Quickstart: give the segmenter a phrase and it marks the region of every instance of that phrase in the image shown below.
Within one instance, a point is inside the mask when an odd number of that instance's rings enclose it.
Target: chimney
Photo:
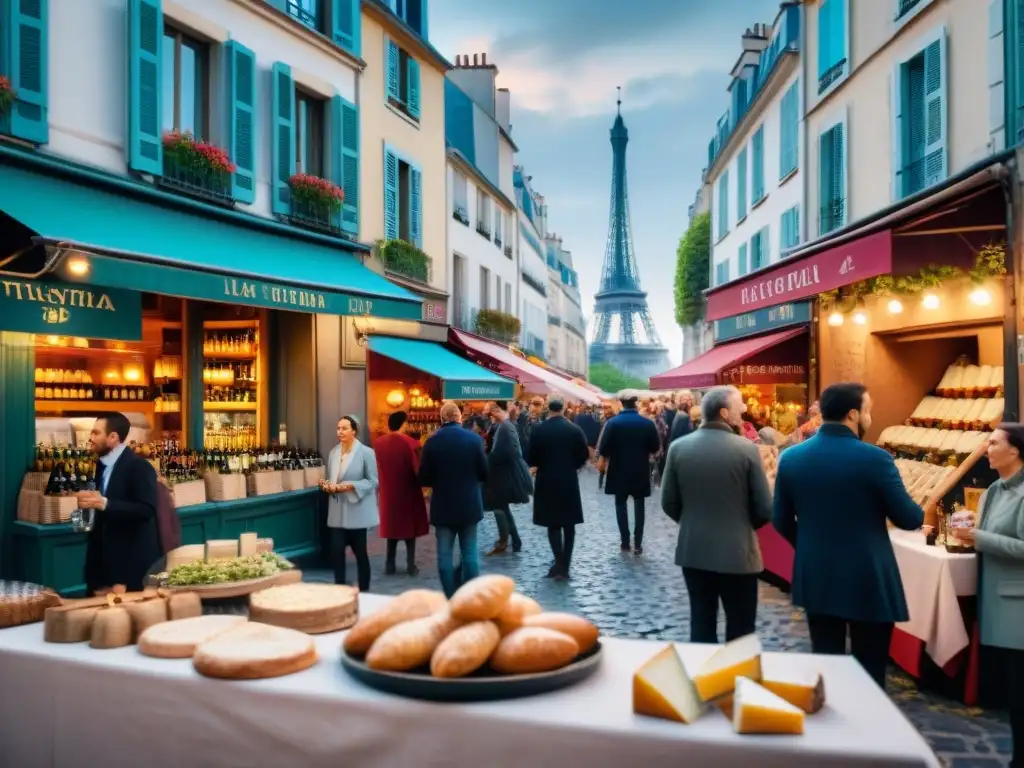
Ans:
[[[487,65],[486,52],[485,52],[481,54],[482,65],[485,66]]]
[[[473,54],[473,65],[474,67],[478,66],[478,60],[479,54]]]

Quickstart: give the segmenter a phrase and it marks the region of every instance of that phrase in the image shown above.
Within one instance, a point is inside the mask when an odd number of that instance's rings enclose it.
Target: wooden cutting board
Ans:
[[[166,588],[173,592],[192,592],[200,596],[204,600],[223,599],[244,596],[278,585],[298,583],[302,581],[302,571],[298,569],[290,569],[275,575],[256,579],[218,584],[186,586],[171,586]]]

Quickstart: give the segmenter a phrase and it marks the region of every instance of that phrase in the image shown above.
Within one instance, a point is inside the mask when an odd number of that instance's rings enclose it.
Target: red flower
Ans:
[[[215,172],[232,173],[238,168],[230,159],[226,151],[209,143],[196,139],[191,132],[169,131],[164,134],[163,141],[164,148],[180,162],[192,166]]]

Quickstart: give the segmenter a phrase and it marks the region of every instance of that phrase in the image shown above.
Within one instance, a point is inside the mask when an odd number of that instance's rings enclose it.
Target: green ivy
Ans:
[[[509,343],[515,341],[519,336],[521,328],[521,320],[514,315],[494,309],[483,309],[478,312],[475,325],[477,333],[488,338]]]
[[[377,253],[386,269],[424,283],[429,283],[429,275],[430,257],[419,248],[401,239],[393,239],[386,241],[377,241],[376,246]]]
[[[704,316],[705,304],[704,291],[710,286],[711,221],[710,212],[704,212],[693,217],[687,230],[680,240],[677,250],[677,262],[674,287],[675,301],[675,320],[681,326],[688,326],[700,321]]]

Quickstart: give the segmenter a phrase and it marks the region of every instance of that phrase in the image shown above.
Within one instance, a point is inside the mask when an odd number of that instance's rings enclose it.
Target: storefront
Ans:
[[[374,336],[369,339],[367,373],[368,422],[372,439],[387,433],[387,416],[398,410],[406,410],[412,425],[410,432],[424,442],[440,425],[439,413],[441,404],[447,400],[478,405],[491,400],[509,400],[515,397],[516,382],[498,375],[457,355],[440,344],[397,337]]]
[[[0,205],[0,393],[5,448],[0,469],[0,566],[5,577],[48,585],[66,594],[81,591],[86,537],[69,522],[76,506],[70,492],[89,479],[88,433],[97,414],[123,411],[133,424],[130,439],[174,487],[185,544],[232,537],[249,530],[274,540],[276,550],[290,559],[319,556],[323,512],[315,481],[320,453],[335,440],[317,427],[339,417],[338,393],[325,387],[318,370],[340,368],[340,348],[326,356],[316,334],[318,319],[349,315],[419,320],[422,299],[365,268],[359,261],[363,248],[228,211],[219,212],[120,178],[0,150]]]

